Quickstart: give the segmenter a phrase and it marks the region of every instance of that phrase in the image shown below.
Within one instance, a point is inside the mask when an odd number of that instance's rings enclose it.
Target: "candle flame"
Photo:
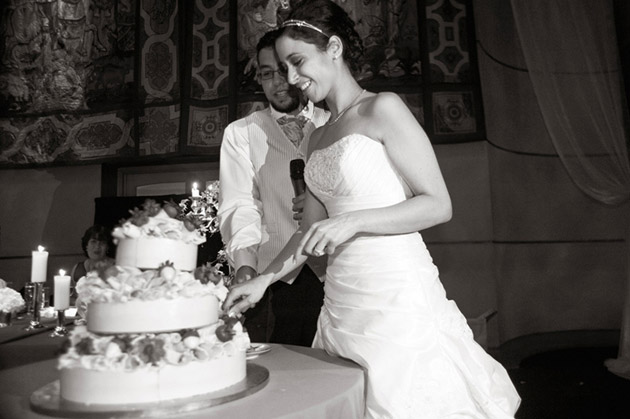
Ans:
[[[64,276],[66,272],[65,270],[61,269],[59,271],[59,275],[62,276]]]
[[[38,250],[39,252],[43,252],[45,249],[44,247],[40,245],[39,247],[38,245]]]

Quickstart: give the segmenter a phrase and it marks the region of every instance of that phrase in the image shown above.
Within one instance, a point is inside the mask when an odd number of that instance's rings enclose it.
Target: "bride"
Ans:
[[[408,108],[395,93],[369,93],[359,86],[352,74],[361,52],[361,42],[352,21],[342,8],[328,0],[314,0],[301,3],[279,30],[275,48],[288,70],[287,81],[297,86],[315,103],[325,100],[331,112],[331,120],[312,134],[305,176],[308,187],[301,226],[278,257],[257,277],[232,289],[224,305],[231,313],[240,314],[259,300],[268,286],[305,262],[308,256],[328,255],[324,305],[320,314],[313,347],[325,349],[328,353],[352,360],[364,368],[367,378],[365,418],[514,418],[520,399],[505,369],[476,344],[463,316],[454,302],[447,299],[436,268],[418,231],[448,221],[451,217],[451,202],[430,141]]]

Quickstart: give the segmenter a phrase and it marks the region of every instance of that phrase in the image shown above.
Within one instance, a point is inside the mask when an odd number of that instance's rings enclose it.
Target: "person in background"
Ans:
[[[258,277],[232,287],[223,307],[235,316],[259,300],[268,286],[291,272],[309,256],[328,255],[325,283],[325,297],[313,346],[361,365],[366,373],[365,417],[373,419],[513,418],[521,401],[506,370],[476,343],[464,317],[454,302],[448,299],[435,266],[419,231],[449,221],[452,215],[451,200],[430,141],[415,117],[398,95],[390,92],[373,93],[362,88],[353,77],[362,52],[362,43],[351,19],[341,6],[329,0],[311,0],[300,3],[283,24],[275,46],[280,59],[287,67],[287,81],[300,88],[313,103],[325,100],[331,112],[331,120],[312,134],[304,176],[307,184],[302,223],[287,245]]]
[[[90,271],[94,269],[99,262],[110,264],[115,264],[113,257],[115,249],[112,240],[111,231],[101,225],[93,225],[86,230],[83,235],[81,241],[81,245],[86,259],[74,265],[70,275],[73,286],[76,285],[76,282]]]
[[[304,197],[302,193],[295,197],[290,177],[290,160],[305,159],[310,133],[328,119],[328,113],[305,99],[297,88],[286,83],[286,69],[279,62],[274,47],[276,32],[270,31],[263,35],[257,45],[257,79],[262,87],[269,106],[231,123],[225,128],[220,154],[220,181],[221,189],[218,215],[221,235],[225,244],[226,253],[235,269],[235,282],[240,283],[248,280],[264,270],[298,228]],[[316,324],[323,300],[323,286],[319,277],[323,277],[323,271],[317,271],[316,261],[312,260],[300,270],[283,278],[271,287],[271,304],[274,320],[270,342],[310,346],[316,331]]]

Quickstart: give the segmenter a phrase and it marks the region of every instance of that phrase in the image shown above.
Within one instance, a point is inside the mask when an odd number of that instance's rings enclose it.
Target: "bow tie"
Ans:
[[[294,116],[285,115],[277,119],[278,124],[282,127],[282,126],[293,123],[297,124],[300,128],[303,128],[308,121],[308,120],[309,119],[302,115],[296,116],[298,117]]]
[[[277,119],[277,122],[281,128],[288,139],[298,148],[304,136],[303,128],[309,120],[303,115],[296,116],[287,115]]]

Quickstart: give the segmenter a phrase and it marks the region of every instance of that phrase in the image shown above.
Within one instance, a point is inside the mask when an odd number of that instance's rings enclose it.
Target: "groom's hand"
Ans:
[[[269,282],[263,277],[259,276],[255,278],[240,284],[235,284],[231,289],[223,304],[223,309],[228,312],[229,315],[234,315],[238,316],[254,306],[257,302],[261,300]]]

